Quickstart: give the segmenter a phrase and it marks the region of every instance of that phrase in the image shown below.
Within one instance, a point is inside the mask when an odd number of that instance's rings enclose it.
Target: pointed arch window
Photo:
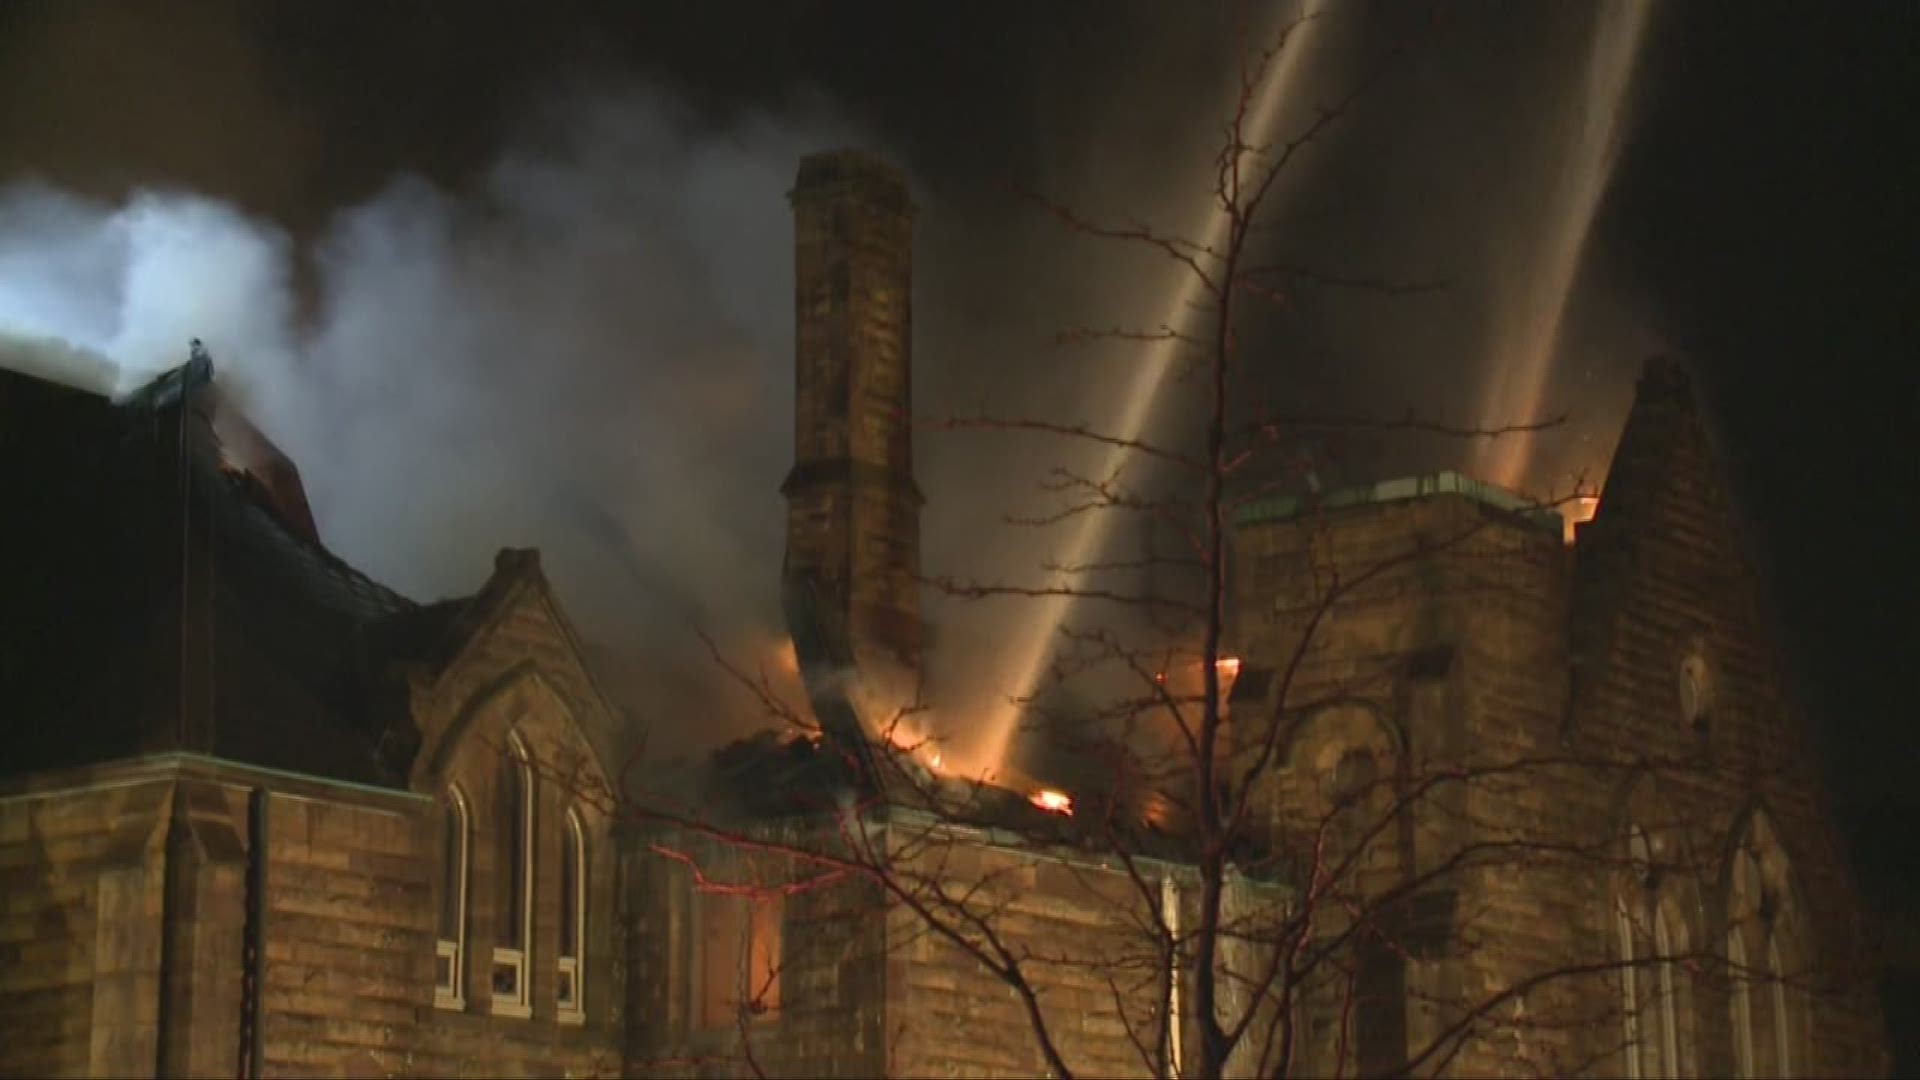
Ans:
[[[1751,1080],[1758,1075],[1754,1055],[1753,1032],[1753,1014],[1748,962],[1744,944],[1744,936],[1737,927],[1729,929],[1727,945],[1730,987],[1730,1011],[1736,1075],[1744,1080]]]
[[[1652,847],[1644,831],[1636,825],[1627,829],[1627,869],[1616,897],[1616,933],[1619,958],[1624,1074],[1637,1080],[1681,1076],[1684,1068],[1681,997],[1685,989],[1677,961],[1686,944],[1684,930],[1663,888]]]
[[[507,751],[502,758],[497,788],[496,929],[491,977],[493,1013],[523,1017],[530,1016],[530,989],[527,977],[532,925],[532,891],[534,843],[535,779],[531,756],[517,734],[509,734]]]
[[[1768,974],[1771,988],[1775,1062],[1779,1075],[1794,1075],[1799,1063],[1794,1059],[1792,1037],[1797,1019],[1792,1010],[1778,934],[1769,935],[1768,948]]]
[[[1670,915],[1665,904],[1656,900],[1653,906],[1654,951],[1652,957],[1656,997],[1653,1003],[1656,1022],[1657,1054],[1652,1063],[1655,1067],[1650,1075],[1665,1077],[1680,1077],[1679,1023],[1676,980],[1676,946]]]
[[[467,951],[469,894],[471,851],[471,817],[466,797],[457,784],[448,788],[442,812],[442,846],[440,900],[436,948],[436,982],[435,1005],[457,1010],[465,1004],[465,962]]]
[[[1640,1080],[1643,1046],[1635,945],[1637,936],[1628,902],[1622,898],[1616,904],[1617,935],[1621,965],[1621,1012],[1623,1023],[1623,1073],[1632,1080]]]
[[[561,1022],[584,1022],[585,948],[588,910],[587,853],[584,827],[577,809],[569,808],[564,816],[560,850],[560,928],[557,957],[557,1010]]]
[[[1757,812],[1735,850],[1729,880],[1729,922],[1727,948],[1735,1061],[1741,1076],[1792,1075],[1806,1066],[1806,1014],[1801,997],[1790,984],[1798,926],[1789,864],[1768,818]]]

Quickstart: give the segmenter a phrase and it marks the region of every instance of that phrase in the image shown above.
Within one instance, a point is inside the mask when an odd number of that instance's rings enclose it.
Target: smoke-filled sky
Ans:
[[[129,374],[176,364],[199,335],[256,419],[301,465],[325,541],[353,563],[421,600],[475,589],[500,545],[535,545],[628,699],[658,731],[703,725],[690,620],[747,650],[773,637],[791,392],[791,234],[784,195],[803,152],[847,143],[879,150],[910,170],[919,204],[915,301],[917,411],[932,415],[987,409],[1102,422],[1126,397],[1110,356],[1061,354],[1048,338],[1071,326],[1163,321],[1172,279],[1159,264],[1069,236],[1008,189],[1029,186],[1085,211],[1194,230],[1234,68],[1232,9],[1158,3],[545,5],[506,17],[451,3],[383,7],[230,3],[0,6],[0,335],[73,372],[92,349]],[[1525,485],[1541,493],[1603,468],[1642,356],[1657,349],[1688,356],[1712,399],[1809,699],[1825,711],[1828,762],[1861,838],[1906,789],[1890,717],[1910,698],[1895,681],[1913,650],[1915,505],[1914,134],[1897,104],[1913,97],[1914,14],[1891,7],[1816,19],[1801,7],[1657,8],[1626,79],[1614,172],[1594,197],[1540,409],[1571,420],[1541,441]],[[1481,420],[1516,293],[1542,277],[1579,139],[1594,126],[1596,5],[1348,3],[1316,22],[1283,124],[1297,124],[1404,41],[1410,49],[1287,185],[1274,254],[1336,272],[1445,283],[1440,290],[1394,299],[1305,291],[1248,344],[1267,396],[1283,408]],[[928,570],[995,577],[1033,567],[1047,551],[997,521],[1030,494],[1032,445],[931,433],[918,440]],[[1334,481],[1470,463],[1460,446],[1349,439],[1325,452]],[[995,633],[980,615],[941,613],[947,655],[991,658]]]

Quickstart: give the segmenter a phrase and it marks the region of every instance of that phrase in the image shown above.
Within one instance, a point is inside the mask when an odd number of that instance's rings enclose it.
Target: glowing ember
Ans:
[[[903,722],[890,724],[884,731],[885,741],[896,751],[934,772],[947,772],[946,752],[929,736],[923,734]]]
[[[1037,807],[1045,811],[1071,817],[1073,811],[1073,800],[1067,793],[1050,789],[1043,789],[1033,793],[1029,800]]]
[[[1227,711],[1233,688],[1236,683],[1242,667],[1242,662],[1239,657],[1223,656],[1215,659],[1215,666],[1219,687],[1219,708],[1223,714]]]
[[[1576,496],[1563,506],[1561,511],[1564,525],[1563,538],[1568,547],[1575,543],[1576,526],[1594,519],[1599,503],[1599,496]]]

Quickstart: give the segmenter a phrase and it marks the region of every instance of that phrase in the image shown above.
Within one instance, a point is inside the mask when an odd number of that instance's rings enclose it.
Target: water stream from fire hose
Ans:
[[[1651,14],[1651,0],[1622,0],[1595,5],[1593,27],[1583,80],[1566,136],[1557,147],[1558,166],[1544,221],[1525,236],[1533,245],[1513,267],[1515,285],[1498,314],[1488,359],[1489,375],[1479,423],[1485,429],[1540,421],[1550,372],[1561,342],[1562,326],[1594,220],[1610,182],[1627,124],[1629,93]],[[1482,441],[1475,470],[1485,478],[1510,489],[1526,483],[1536,447],[1530,432]]]
[[[1269,66],[1246,121],[1244,135],[1251,145],[1271,141],[1281,108],[1301,82],[1315,29],[1311,21],[1321,15],[1329,0],[1306,0],[1284,17],[1301,23]],[[1071,597],[1050,596],[1035,602],[1044,607],[1022,625],[1021,635],[1011,653],[1016,678],[1012,684],[1019,699],[1031,696],[1043,678],[1055,639],[1074,603]],[[1120,414],[1106,432],[1125,441],[1142,437],[1178,350],[1176,341],[1164,340],[1151,344],[1125,396]],[[1070,518],[1064,527],[1069,531],[1058,561],[1061,566],[1083,565],[1093,560],[1106,544],[1117,515],[1097,512]],[[1018,726],[1021,706],[1009,701],[991,719],[986,729],[985,761],[1003,763]],[[1203,286],[1198,278],[1184,271],[1162,323],[1186,331],[1194,321],[1195,309],[1203,299]],[[1215,205],[1198,227],[1185,234],[1218,251],[1226,243],[1229,216]],[[1117,446],[1107,452],[1092,477],[1112,477],[1127,461],[1130,452]]]

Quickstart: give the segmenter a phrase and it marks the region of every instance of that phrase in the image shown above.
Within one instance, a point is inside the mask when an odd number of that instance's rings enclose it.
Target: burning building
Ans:
[[[799,730],[725,746],[686,792],[631,783],[610,707],[533,552],[507,550],[473,596],[422,605],[382,587],[326,551],[291,464],[225,406],[203,355],[122,401],[0,371],[0,505],[33,510],[10,523],[0,677],[8,743],[0,774],[0,1072],[26,1074],[456,1075],[555,1074],[1032,1075],[1063,1064],[1085,1074],[1190,1073],[1198,1051],[1193,936],[1218,894],[1217,1012],[1290,1033],[1284,1063],[1295,1072],[1844,1075],[1885,1070],[1878,1016],[1862,984],[1855,900],[1704,424],[1678,367],[1649,365],[1599,504],[1568,545],[1560,514],[1452,473],[1246,506],[1234,524],[1230,763],[1264,754],[1245,843],[1203,865],[1158,794],[972,782],[944,773],[911,732],[923,697],[918,516],[910,433],[912,207],[903,177],[876,159],[841,151],[804,160],[796,186],[796,420],[781,587],[807,699]],[[1230,1071],[1271,1073],[1282,1064],[1259,1048],[1229,1058]]]

